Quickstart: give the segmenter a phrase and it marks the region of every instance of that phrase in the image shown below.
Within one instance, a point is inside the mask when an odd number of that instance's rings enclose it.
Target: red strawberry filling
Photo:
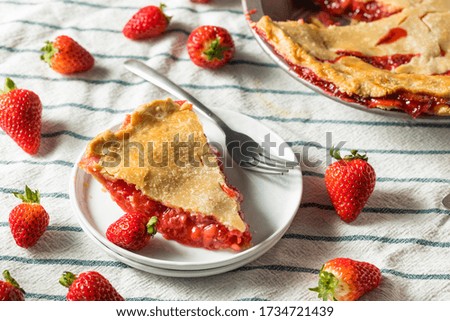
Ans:
[[[352,56],[357,57],[366,62],[380,69],[393,70],[401,65],[409,63],[413,58],[419,56],[418,54],[397,54],[386,56],[365,56],[361,52],[353,51],[345,51],[343,50],[335,52],[340,56],[338,58],[328,62],[334,63],[344,57],[348,56]]]
[[[335,16],[347,16],[350,18],[360,21],[364,21],[368,22],[378,20],[385,17],[398,13],[402,9],[390,9],[375,1],[364,2],[356,0],[315,0],[316,3],[320,5],[323,10],[328,13]]]
[[[242,232],[235,229],[230,230],[213,216],[209,216],[188,212],[178,209],[168,207],[159,202],[151,200],[133,185],[129,184],[122,180],[113,181],[105,177],[95,170],[96,165],[99,160],[94,158],[83,159],[80,164],[102,184],[108,191],[111,195],[113,200],[127,213],[139,213],[147,215],[148,217],[155,216],[158,218],[157,229],[167,240],[174,240],[183,244],[195,247],[200,247],[212,250],[229,248],[238,251],[248,247],[251,241],[251,235],[247,227],[246,231]],[[227,195],[242,197],[237,190],[227,187]]]

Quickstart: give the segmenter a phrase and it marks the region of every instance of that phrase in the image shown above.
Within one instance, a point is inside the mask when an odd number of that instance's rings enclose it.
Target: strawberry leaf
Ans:
[[[339,282],[338,278],[337,278],[331,273],[323,270],[323,266],[319,274],[319,282],[317,287],[313,288],[309,288],[309,290],[313,291],[318,293],[318,297],[322,299],[324,301],[330,300],[337,301],[335,297],[335,290]]]
[[[15,84],[12,79],[8,78],[6,78],[5,81],[4,89],[0,91],[0,94],[5,94],[17,88]]]
[[[222,60],[224,56],[224,52],[231,48],[223,46],[221,46],[220,42],[221,38],[217,36],[217,38],[213,40],[210,44],[209,48],[202,53],[208,57],[206,58],[210,61],[214,59]]]
[[[8,270],[4,270],[6,271],[3,271],[3,276],[6,282],[10,284],[18,289],[23,293],[25,294],[25,292],[20,286],[16,280],[11,276],[9,271]]]
[[[26,184],[25,188],[25,192],[23,194],[14,192],[13,193],[14,196],[20,199],[25,203],[32,203],[39,204],[40,202],[40,193],[38,190],[32,191]]]
[[[161,11],[165,17],[167,22],[167,24],[169,24],[172,18],[172,16],[168,16],[164,13],[164,9],[167,7],[164,3],[160,3],[160,7],[159,5]]]
[[[157,229],[156,225],[158,220],[156,216],[152,216],[147,224],[147,230],[148,234],[152,235],[152,236],[156,234],[157,233]]]
[[[76,279],[77,278],[75,274],[65,271],[59,280],[59,283],[65,287],[69,288]]]
[[[340,150],[335,148],[334,147],[334,146],[330,148],[330,155],[337,160],[343,160],[341,159],[348,161],[357,159],[361,159],[367,161],[368,161],[368,157],[367,157],[366,153],[362,154],[360,154],[359,155],[358,150],[352,150],[350,151],[350,155],[347,155],[343,157],[340,154]]]
[[[52,42],[48,41],[47,41],[45,46],[41,48],[41,50],[43,53],[40,57],[40,58],[51,66],[51,61],[53,57],[58,51],[59,50],[55,47],[54,46]]]

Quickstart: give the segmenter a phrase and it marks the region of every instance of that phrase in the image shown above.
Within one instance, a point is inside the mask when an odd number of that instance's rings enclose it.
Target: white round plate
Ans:
[[[226,250],[213,251],[204,249],[185,246],[173,241],[169,241],[157,234],[146,248],[137,252],[132,252],[119,247],[108,241],[105,236],[108,226],[125,213],[113,202],[110,196],[95,179],[76,166],[73,170],[70,182],[70,199],[76,215],[83,224],[83,228],[88,231],[115,253],[136,262],[146,265],[163,269],[186,270],[196,270],[216,268],[236,263],[266,252],[281,238],[290,225],[297,212],[300,203],[302,192],[302,177],[300,169],[295,169],[284,175],[272,175],[262,174],[246,171],[235,165],[224,169],[230,183],[238,188],[244,197],[242,208],[245,218],[249,225],[253,238],[251,247],[241,252]],[[271,153],[275,154],[288,160],[294,160],[295,156],[291,148],[275,133],[256,120],[244,115],[226,110],[215,109],[214,111],[232,128],[244,132],[259,142],[263,142],[266,136],[270,134],[270,141],[276,143],[276,147],[271,147]],[[225,146],[224,135],[214,122],[203,116],[199,115],[208,139],[216,146]],[[226,158],[227,153],[222,151]],[[119,125],[112,128],[116,129]]]

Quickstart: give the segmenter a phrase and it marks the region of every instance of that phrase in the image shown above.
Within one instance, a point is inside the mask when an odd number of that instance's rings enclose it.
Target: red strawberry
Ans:
[[[24,89],[17,89],[14,83],[10,78],[6,78],[4,91],[0,91],[0,127],[26,152],[32,155],[37,153],[40,147],[41,133],[41,127],[42,105],[40,99],[34,92]]]
[[[356,219],[364,207],[375,187],[376,177],[373,167],[368,163],[368,159],[366,155],[361,155],[355,150],[351,151],[351,155],[346,156],[342,158],[338,150],[331,148],[330,155],[338,160],[329,166],[325,173],[325,184],[335,210],[342,220],[348,223]]]
[[[124,299],[111,284],[108,280],[99,273],[95,271],[87,271],[89,272],[84,272],[77,276],[70,272],[64,272],[59,281],[61,285],[69,288],[66,298],[69,301],[124,301]]]
[[[202,26],[195,29],[190,35],[188,39],[187,47],[190,58],[193,63],[201,67],[213,69],[221,67],[227,63],[233,58],[235,50],[234,43],[231,36],[226,29],[214,26]]]
[[[134,40],[145,39],[158,36],[164,32],[170,22],[171,17],[166,16],[163,11],[165,7],[165,4],[160,4],[160,7],[152,6],[147,6],[142,8],[136,13],[132,17],[126,24],[123,29],[123,33],[126,37]]]
[[[90,70],[94,65],[94,58],[90,53],[74,40],[66,35],[62,35],[57,37],[53,42],[47,41],[45,46],[40,50],[44,52],[41,56],[41,60],[45,61],[55,71],[62,74],[71,74]]]
[[[0,301],[25,301],[25,297],[24,296],[25,292],[24,291],[19,285],[14,278],[12,278],[9,272],[10,271],[5,270],[3,273],[3,278],[4,276],[5,281],[0,281]]]
[[[107,239],[118,246],[130,250],[139,250],[145,247],[149,242],[151,238],[157,231],[156,227],[157,219],[156,215],[148,219],[148,216],[140,214],[125,214],[115,222],[109,226],[106,233]]]
[[[9,222],[12,234],[18,246],[25,248],[33,247],[37,243],[39,239],[44,233],[49,223],[49,215],[40,204],[40,196],[39,191],[33,191],[26,185],[24,194],[16,193],[12,194],[23,201],[23,203],[16,206],[11,212],[9,216]]]
[[[366,293],[378,287],[381,280],[381,272],[375,265],[365,262],[361,262],[346,258],[336,258],[327,262],[322,268],[319,274],[319,282],[317,288],[310,288],[311,291],[318,292],[318,297],[325,301],[329,300],[346,301],[354,301],[358,299]]]

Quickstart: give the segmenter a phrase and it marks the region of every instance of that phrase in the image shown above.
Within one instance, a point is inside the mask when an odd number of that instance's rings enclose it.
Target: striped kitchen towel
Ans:
[[[31,157],[20,150],[7,135],[0,131],[0,270],[9,269],[25,288],[28,300],[64,300],[66,291],[56,280],[64,270],[79,272],[94,269],[105,275],[127,300],[316,300],[316,295],[306,289],[316,284],[318,271],[324,262],[335,257],[348,257],[373,263],[382,269],[384,279],[380,287],[363,298],[367,300],[450,300],[450,212],[441,205],[442,196],[450,192],[449,125],[440,121],[410,121],[385,117],[351,109],[314,93],[286,74],[263,53],[249,30],[239,0],[215,1],[208,5],[194,4],[187,0],[167,0],[167,13],[174,17],[165,35],[149,41],[130,41],[120,33],[123,25],[139,7],[159,2],[146,0],[127,1],[39,0],[0,0],[0,78],[12,77],[18,86],[37,92],[43,103],[43,128],[41,149],[37,156]],[[76,158],[84,148],[88,140],[104,129],[122,120],[125,114],[141,104],[168,95],[123,69],[122,63],[130,58],[142,60],[174,80],[207,105],[240,112],[259,120],[282,136],[301,157],[304,180],[304,193],[301,206],[289,230],[276,246],[259,259],[234,271],[211,277],[188,279],[158,276],[136,270],[110,258],[91,242],[79,226],[69,203],[68,180]],[[344,141],[344,151],[356,148],[366,150],[378,175],[376,189],[360,217],[352,224],[343,223],[334,212],[326,193],[323,179],[328,147]],[[10,193],[23,189],[26,184],[41,190],[43,203],[52,218],[48,230],[36,246],[27,250],[17,247],[9,231],[8,214],[18,202]],[[220,70],[212,71],[200,69],[190,62],[185,46],[188,34],[196,27],[205,24],[221,25],[229,30],[236,44],[236,56],[232,62]],[[72,76],[60,76],[39,60],[39,50],[45,42],[62,34],[73,37],[93,54],[96,60],[95,69]]]

